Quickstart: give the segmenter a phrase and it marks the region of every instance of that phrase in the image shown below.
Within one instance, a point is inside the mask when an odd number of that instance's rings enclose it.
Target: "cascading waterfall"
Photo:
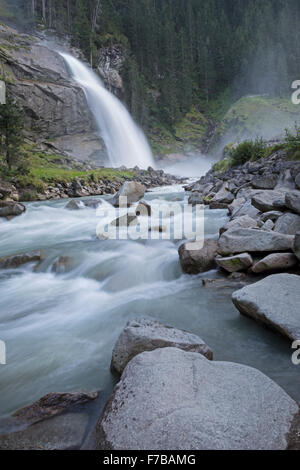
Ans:
[[[90,110],[94,116],[100,133],[105,143],[109,157],[111,166],[115,167],[119,167],[123,165],[129,168],[136,166],[145,169],[150,166],[154,166],[154,162],[150,147],[145,136],[135,123],[125,107],[113,94],[106,90],[100,78],[89,68],[80,61],[69,54],[64,53],[60,53],[69,67],[74,80],[82,87],[85,92]]]

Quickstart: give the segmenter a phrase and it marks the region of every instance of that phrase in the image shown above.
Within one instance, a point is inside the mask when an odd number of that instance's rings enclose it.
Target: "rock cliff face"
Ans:
[[[101,48],[99,52],[99,60],[97,69],[100,76],[103,80],[107,88],[112,92],[118,96],[121,96],[123,92],[123,82],[122,78],[120,74],[122,68],[125,60],[125,55],[122,47],[118,45],[113,46]]]
[[[28,136],[37,141],[51,140],[51,145],[55,147],[58,151],[65,152],[72,156],[81,160],[93,160],[102,163],[106,157],[104,146],[95,132],[95,128],[92,116],[88,108],[83,90],[72,81],[69,77],[68,71],[63,60],[58,53],[51,49],[47,42],[40,38],[23,34],[7,26],[0,25],[0,58],[4,75],[13,93],[25,111],[25,126]]]

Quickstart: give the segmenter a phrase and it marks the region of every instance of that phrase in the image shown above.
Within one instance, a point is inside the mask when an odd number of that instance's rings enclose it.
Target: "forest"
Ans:
[[[132,114],[146,130],[157,121],[171,127],[190,110],[192,105],[201,105],[205,111],[210,102],[226,92],[232,97],[232,102],[246,94],[266,94],[280,96],[289,94],[291,82],[299,77],[300,50],[297,46],[300,39],[299,21],[300,17],[300,3],[295,0],[99,0],[12,0],[16,14],[24,24],[24,17],[29,29],[33,23],[70,35],[73,45],[81,49],[92,64],[96,64],[98,50],[103,46],[121,44],[126,54],[123,76],[125,83],[125,99]]]

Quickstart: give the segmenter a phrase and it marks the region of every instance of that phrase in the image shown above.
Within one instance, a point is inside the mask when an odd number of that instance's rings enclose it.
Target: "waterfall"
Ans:
[[[110,161],[111,167],[119,167],[123,165],[130,169],[136,166],[145,169],[150,166],[154,166],[154,162],[150,147],[145,136],[135,123],[125,107],[116,96],[106,90],[101,80],[92,70],[77,59],[70,55],[65,53],[60,53],[69,67],[74,80],[82,87],[86,95],[88,105],[95,118],[99,132],[105,143]]]

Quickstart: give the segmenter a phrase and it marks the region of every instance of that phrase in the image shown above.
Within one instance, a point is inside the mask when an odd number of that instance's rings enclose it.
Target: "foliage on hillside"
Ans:
[[[70,34],[73,44],[81,48],[93,65],[97,67],[98,51],[104,45],[122,44],[126,51],[126,61],[123,72],[125,87],[125,99],[133,115],[146,131],[151,131],[159,122],[174,136],[176,131],[185,133],[184,118],[200,101],[204,105],[205,115],[211,111],[210,104],[227,91],[233,101],[246,94],[260,94],[283,95],[288,92],[291,81],[299,78],[300,49],[296,46],[300,41],[299,19],[300,15],[300,3],[296,0],[279,1],[275,0],[223,0],[131,0],[43,0],[36,2],[29,0],[10,0],[9,5],[15,8],[15,15],[32,27],[33,23],[44,28],[54,28],[60,33]],[[204,131],[202,117],[199,122],[200,132]],[[216,108],[212,111],[215,116],[220,114]],[[0,6],[5,4],[5,0],[1,0]]]

